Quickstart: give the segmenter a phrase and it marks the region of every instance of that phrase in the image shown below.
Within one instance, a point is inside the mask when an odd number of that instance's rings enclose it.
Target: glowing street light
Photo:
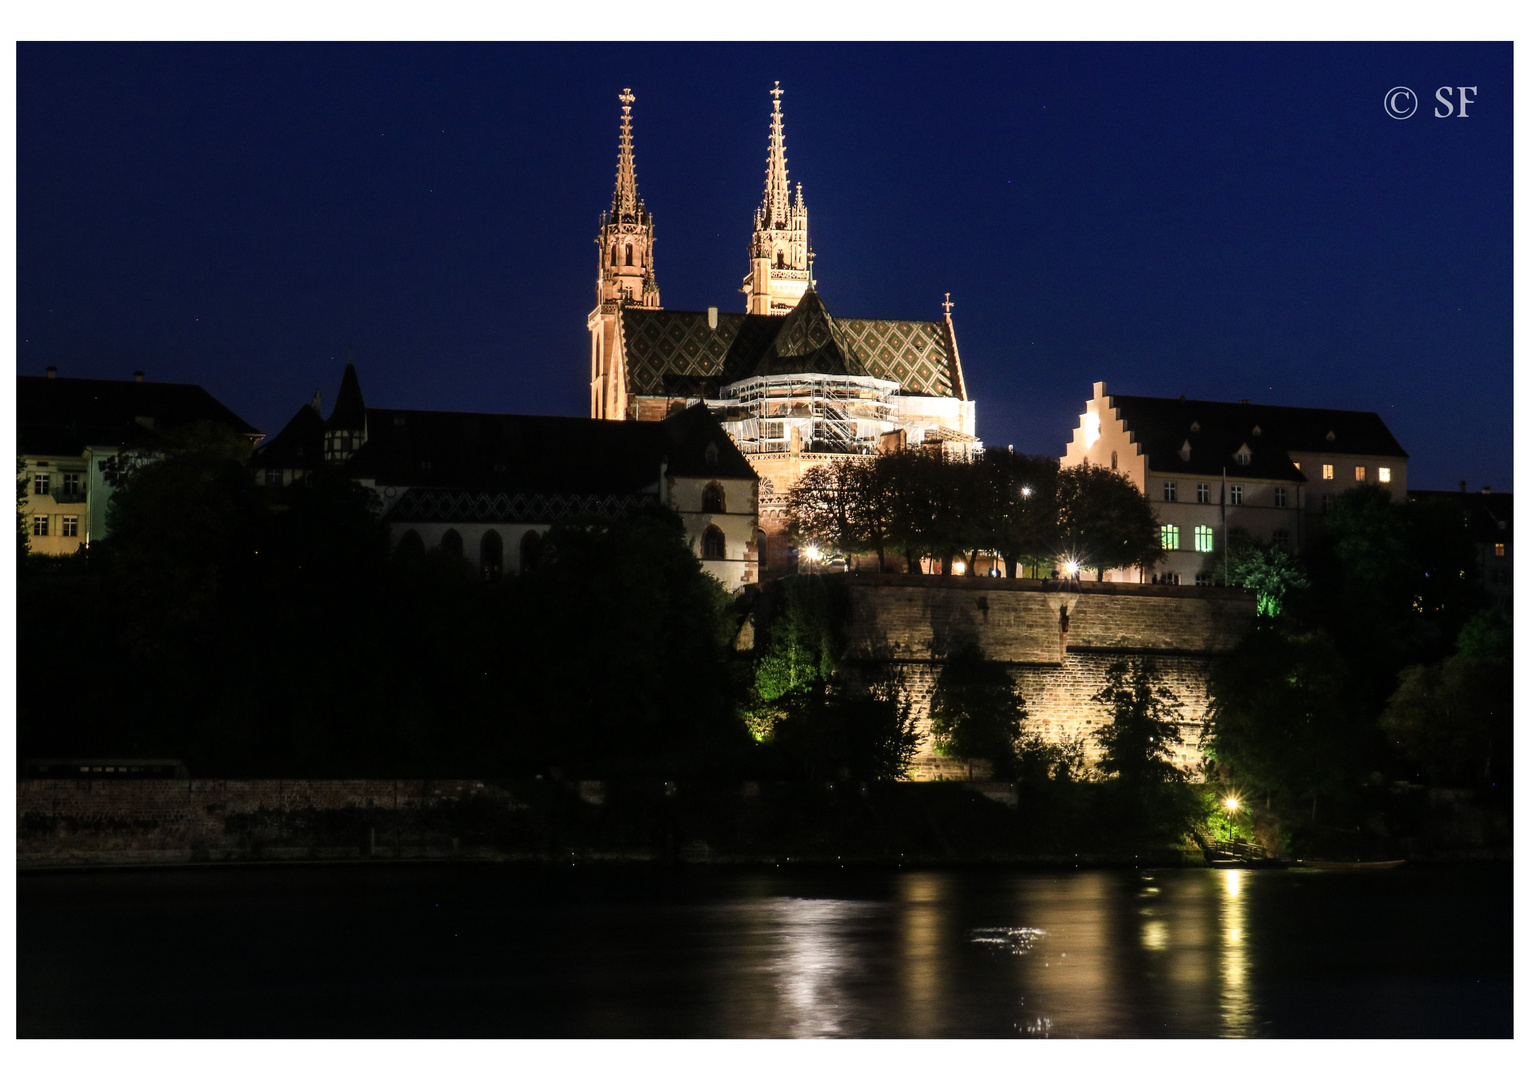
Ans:
[[[1077,574],[1080,568],[1080,564],[1074,560],[1067,560],[1064,564],[1065,573],[1069,576],[1073,576]]]
[[[1227,810],[1232,813],[1236,812],[1240,804],[1239,800],[1235,795],[1225,797],[1224,804]]]
[[[809,545],[803,553],[809,561],[816,561],[819,557],[820,553],[817,545]]]
[[[1028,486],[1021,487],[1021,496],[1028,499],[1032,494],[1032,489]]]
[[[961,575],[965,573],[966,565],[963,561],[957,560],[952,563],[952,570],[955,575]]]

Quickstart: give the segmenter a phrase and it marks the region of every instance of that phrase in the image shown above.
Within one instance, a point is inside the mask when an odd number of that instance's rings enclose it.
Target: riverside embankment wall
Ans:
[[[508,794],[477,781],[368,780],[117,780],[19,780],[17,856],[19,865],[61,862],[178,862],[240,858],[343,858],[369,854],[414,855],[451,854],[457,846],[444,820],[471,800],[506,800]]]
[[[1109,720],[1104,706],[1094,700],[1111,665],[1126,658],[1151,658],[1165,683],[1178,697],[1185,722],[1178,763],[1195,769],[1202,760],[1201,732],[1208,701],[1206,681],[1213,657],[1234,647],[1255,621],[1255,596],[1250,590],[1096,582],[1069,582],[855,573],[844,576],[850,604],[848,655],[863,666],[890,665],[904,677],[925,740],[912,770],[916,779],[977,776],[981,767],[935,755],[928,734],[928,706],[945,659],[964,646],[977,645],[988,658],[1006,664],[1027,705],[1030,724],[1051,740],[1082,738],[1090,762],[1098,757],[1096,730]]]

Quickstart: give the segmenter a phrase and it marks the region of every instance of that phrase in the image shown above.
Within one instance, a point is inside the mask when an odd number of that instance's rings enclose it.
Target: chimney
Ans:
[[[712,306],[708,308],[708,325],[711,330],[716,330],[718,323],[718,307]]]
[[[143,382],[145,373],[141,370],[137,370],[133,372],[133,381],[137,383]]]
[[[57,374],[58,370],[56,366],[51,365],[46,368],[46,378],[53,379],[57,378]]]

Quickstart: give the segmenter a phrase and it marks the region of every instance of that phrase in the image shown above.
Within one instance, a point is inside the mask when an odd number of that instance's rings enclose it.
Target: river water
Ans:
[[[1506,1037],[1512,1034],[1512,879],[1506,868],[1333,871],[1123,870],[1087,871],[643,868],[372,864],[29,873],[18,876],[18,1035],[41,1036],[922,1037]]]

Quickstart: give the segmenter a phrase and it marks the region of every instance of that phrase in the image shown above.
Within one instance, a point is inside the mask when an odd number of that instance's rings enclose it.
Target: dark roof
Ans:
[[[358,378],[353,362],[347,362],[334,408],[327,422],[327,427],[331,429],[355,431],[362,430],[365,424],[367,410],[360,390]]]
[[[309,469],[316,468],[323,460],[324,421],[316,403],[304,404],[274,438],[265,441],[255,452],[255,466],[263,468],[286,468]]]
[[[672,475],[756,479],[756,475],[706,408],[698,404],[661,422],[616,421],[566,417],[444,412],[371,408],[367,410],[367,442],[348,462],[351,474],[386,485],[532,493],[585,494],[632,493],[656,485],[664,458]],[[704,459],[708,445],[716,445],[717,462],[709,466]]]
[[[78,455],[88,446],[128,446],[149,448],[166,444],[162,433],[203,421],[219,424],[248,437],[259,438],[259,429],[236,415],[199,385],[185,384],[18,376],[17,415],[19,452],[26,454]]]
[[[1118,412],[1155,471],[1216,475],[1250,478],[1301,480],[1305,477],[1293,467],[1294,460],[1306,464],[1321,453],[1408,457],[1376,413],[1269,405],[1112,395],[1107,399]],[[1244,444],[1251,453],[1250,465],[1239,465],[1234,457]],[[1186,441],[1190,446],[1189,460],[1181,461],[1180,452]]]
[[[839,331],[817,293],[809,289],[794,309],[784,317],[773,340],[761,359],[755,374],[766,375],[814,373],[858,376],[866,374],[863,366],[854,358],[852,349]]]
[[[1439,503],[1458,506],[1466,517],[1471,537],[1475,543],[1512,543],[1512,492],[1468,492],[1441,490],[1410,490],[1407,496],[1409,501]]]
[[[816,351],[817,362],[841,366],[846,373],[862,374],[897,382],[907,394],[959,398],[953,339],[944,321],[833,319],[815,291],[809,291],[795,310],[808,307],[802,318],[791,324],[795,311],[782,316],[718,313],[716,329],[710,328],[708,312],[622,307],[620,324],[625,356],[627,393],[638,395],[669,396],[718,396],[719,387],[756,374],[767,374],[766,363],[777,372],[798,373],[806,369],[797,367]],[[794,332],[777,344],[777,340],[794,326]]]

